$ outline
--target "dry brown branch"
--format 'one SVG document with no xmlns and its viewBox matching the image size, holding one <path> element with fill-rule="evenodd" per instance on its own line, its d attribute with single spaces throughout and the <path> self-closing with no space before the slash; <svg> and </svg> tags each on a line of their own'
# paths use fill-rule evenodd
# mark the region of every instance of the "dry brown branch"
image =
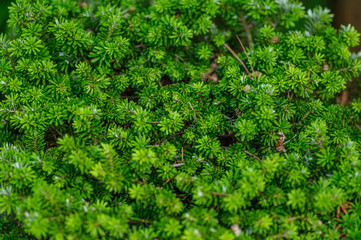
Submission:
<svg viewBox="0 0 361 240">
<path fill-rule="evenodd" d="M 254 74 L 254 70 L 252 65 L 250 64 L 250 60 L 243 44 L 239 37 L 236 35 L 237 38 L 242 47 L 243 51 L 244 51 L 250 65 L 252 70 L 253 75 Z"/>
<path fill-rule="evenodd" d="M 249 155 L 253 157 L 259 161 L 260 162 L 262 162 L 260 158 L 259 158 L 253 154 L 245 150 L 244 152 L 248 155 Z"/>
<path fill-rule="evenodd" d="M 189 101 L 188 103 L 193 111 L 195 111 L 191 103 Z M 194 120 L 197 121 L 196 112 L 194 114 Z"/>
<path fill-rule="evenodd" d="M 247 68 L 244 63 L 231 48 L 225 43 L 224 44 L 229 51 L 235 56 L 237 60 L 241 63 L 245 70 L 248 75 L 250 75 L 250 73 L 248 69 Z"/>
</svg>

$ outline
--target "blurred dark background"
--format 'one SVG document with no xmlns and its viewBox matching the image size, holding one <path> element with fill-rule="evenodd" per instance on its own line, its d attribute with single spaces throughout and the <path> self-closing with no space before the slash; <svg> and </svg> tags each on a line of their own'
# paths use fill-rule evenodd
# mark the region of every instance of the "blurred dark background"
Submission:
<svg viewBox="0 0 361 240">
<path fill-rule="evenodd" d="M 6 23 L 8 16 L 8 7 L 12 1 L 10 0 L 0 0 L 0 33 L 2 33 L 6 31 Z"/>
<path fill-rule="evenodd" d="M 345 25 L 350 24 L 354 26 L 361 33 L 361 10 L 360 3 L 361 5 L 361 0 L 300 0 L 306 8 L 313 8 L 319 5 L 323 7 L 326 7 L 330 9 L 334 15 L 334 27 L 339 28 L 341 24 Z M 6 32 L 6 23 L 8 16 L 8 7 L 14 0 L 0 0 L 0 33 Z M 361 46 L 351 50 L 356 51 L 361 51 Z"/>
<path fill-rule="evenodd" d="M 350 24 L 356 28 L 361 33 L 361 10 L 360 6 L 361 2 L 360 0 L 301 0 L 306 8 L 313 8 L 318 5 L 329 8 L 334 15 L 334 19 L 333 23 L 334 27 L 338 29 L 342 25 L 346 25 Z M 359 47 L 352 48 L 352 51 L 357 52 L 361 50 L 361 46 L 357 46 Z"/>
</svg>

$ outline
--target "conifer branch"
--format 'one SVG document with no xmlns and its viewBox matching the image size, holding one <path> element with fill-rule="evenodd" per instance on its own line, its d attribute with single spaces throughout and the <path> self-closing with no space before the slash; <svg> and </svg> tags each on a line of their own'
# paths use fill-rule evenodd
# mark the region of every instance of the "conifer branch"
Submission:
<svg viewBox="0 0 361 240">
<path fill-rule="evenodd" d="M 359 150 L 361 101 L 349 91 L 349 99 L 356 99 L 349 105 L 340 106 L 338 101 L 346 103 L 346 94 L 342 99 L 336 98 L 349 80 L 361 71 L 361 62 L 350 56 L 349 48 L 359 44 L 360 34 L 351 26 L 342 26 L 338 32 L 331 25 L 332 17 L 327 9 L 315 8 L 306 12 L 298 1 L 207 1 L 207 6 L 186 1 L 163 0 L 144 4 L 138 1 L 80 0 L 75 2 L 18 0 L 9 9 L 8 29 L 12 36 L 0 34 L 0 180 L 1 237 L 5 239 L 108 239 L 199 239 L 251 237 L 255 239 L 278 238 L 294 238 L 298 236 L 333 236 L 335 232 L 342 238 L 354 237 L 361 218 L 355 211 L 361 208 L 358 198 L 361 154 Z M 247 49 L 239 36 L 233 46 L 225 44 L 231 34 L 239 33 L 239 26 L 244 33 Z M 278 231 L 292 222 L 292 231 Z M 239 56 L 233 49 L 239 46 Z M 322 224 L 325 219 L 333 224 Z"/>
</svg>

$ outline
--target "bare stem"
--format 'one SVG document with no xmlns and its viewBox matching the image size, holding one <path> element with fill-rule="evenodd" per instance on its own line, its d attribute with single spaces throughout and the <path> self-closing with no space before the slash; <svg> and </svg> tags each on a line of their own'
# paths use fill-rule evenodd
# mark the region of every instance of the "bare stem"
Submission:
<svg viewBox="0 0 361 240">
<path fill-rule="evenodd" d="M 188 103 L 193 111 L 195 111 L 191 103 L 189 101 Z M 196 112 L 194 112 L 194 120 L 197 121 Z"/>
<path fill-rule="evenodd" d="M 226 193 L 222 193 L 212 192 L 213 195 L 218 196 L 228 196 L 231 194 Z"/>
<path fill-rule="evenodd" d="M 229 51 L 235 56 L 237 60 L 241 63 L 245 70 L 248 75 L 250 75 L 250 73 L 244 63 L 231 48 L 225 43 L 224 44 Z"/>
<path fill-rule="evenodd" d="M 182 148 L 182 153 L 181 158 L 182 156 L 182 162 L 184 162 L 184 148 L 182 146 L 181 150 Z"/>
<path fill-rule="evenodd" d="M 173 164 L 173 167 L 177 168 L 178 167 L 182 166 L 186 163 L 179 163 L 177 164 Z"/>
<path fill-rule="evenodd" d="M 245 150 L 244 152 L 248 155 L 249 155 L 253 157 L 259 161 L 260 162 L 262 162 L 260 158 L 259 158 L 253 154 Z"/>
<path fill-rule="evenodd" d="M 250 59 L 249 59 L 247 51 L 246 51 L 244 46 L 242 42 L 238 36 L 236 35 L 237 38 L 243 49 L 245 53 L 247 58 L 252 70 L 252 73 L 254 73 L 254 70 L 252 64 L 250 63 Z"/>
<path fill-rule="evenodd" d="M 52 124 L 51 126 L 62 138 L 63 136 L 63 134 L 56 129 Z"/>
</svg>

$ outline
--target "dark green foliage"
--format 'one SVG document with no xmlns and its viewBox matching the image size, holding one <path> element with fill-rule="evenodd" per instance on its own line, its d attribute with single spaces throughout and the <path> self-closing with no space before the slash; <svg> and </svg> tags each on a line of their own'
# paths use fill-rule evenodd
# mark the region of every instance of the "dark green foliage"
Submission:
<svg viewBox="0 0 361 240">
<path fill-rule="evenodd" d="M 180 0 L 130 1 L 18 0 L 11 5 L 8 25 L 12 30 L 10 36 L 0 35 L 0 190 L 1 232 L 19 239 L 166 239 L 360 239 L 361 209 L 360 147 L 361 139 L 361 101 L 356 99 L 350 107 L 335 104 L 335 98 L 361 70 L 361 63 L 350 53 L 349 48 L 358 45 L 360 35 L 352 26 L 344 26 L 338 31 L 330 25 L 332 16 L 327 9 L 318 8 L 306 11 L 298 1 L 286 0 Z M 247 48 L 243 52 L 237 35 Z M 228 46 L 236 51 L 235 56 L 228 51 Z"/>
</svg>

